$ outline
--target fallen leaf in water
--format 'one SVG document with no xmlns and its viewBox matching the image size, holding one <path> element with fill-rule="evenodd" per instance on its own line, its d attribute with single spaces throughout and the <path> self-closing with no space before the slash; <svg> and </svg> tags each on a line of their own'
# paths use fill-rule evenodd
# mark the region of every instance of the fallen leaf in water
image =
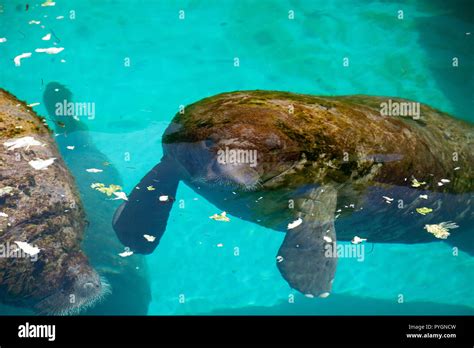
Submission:
<svg viewBox="0 0 474 348">
<path fill-rule="evenodd" d="M 419 186 L 424 185 L 427 183 L 425 182 L 419 182 L 415 177 L 414 179 L 413 177 L 411 186 L 414 187 L 421 187 Z"/>
<path fill-rule="evenodd" d="M 448 232 L 450 229 L 454 229 L 459 227 L 456 223 L 448 221 L 449 222 L 442 222 L 438 224 L 426 224 L 424 227 L 427 231 L 428 232 L 433 234 L 436 238 L 443 239 L 447 239 L 447 237 L 451 234 Z"/>
<path fill-rule="evenodd" d="M 157 237 L 153 236 L 145 234 L 145 235 L 142 236 L 149 242 L 154 242 L 156 238 Z"/>
<path fill-rule="evenodd" d="M 151 185 L 147 187 L 147 190 L 149 191 L 153 191 L 156 189 Z"/>
<path fill-rule="evenodd" d="M 324 236 L 323 239 L 328 243 L 332 243 L 332 239 L 330 237 L 326 236 Z"/>
<path fill-rule="evenodd" d="M 217 221 L 228 222 L 231 220 L 226 216 L 226 212 L 225 211 L 220 214 L 215 214 L 209 217 L 209 218 L 214 220 Z"/>
<path fill-rule="evenodd" d="M 113 200 L 123 199 L 122 200 L 128 201 L 128 199 L 125 192 L 113 192 L 113 194 L 117 197 Z"/>
<path fill-rule="evenodd" d="M 47 169 L 47 167 L 54 163 L 54 162 L 56 158 L 49 158 L 51 159 L 41 160 L 43 159 L 32 160 L 28 162 L 34 169 L 39 170 L 43 170 Z"/>
<path fill-rule="evenodd" d="M 42 7 L 46 7 L 55 6 L 56 3 L 54 1 L 50 0 L 46 0 L 45 2 L 41 4 Z"/>
<path fill-rule="evenodd" d="M 425 215 L 432 212 L 433 210 L 433 209 L 425 207 L 421 207 L 423 208 L 416 208 L 416 210 L 419 214 L 424 215 Z"/>
<path fill-rule="evenodd" d="M 63 51 L 65 49 L 62 47 L 51 47 L 47 48 L 39 48 L 35 49 L 35 52 L 40 53 L 53 54 L 57 54 Z"/>
<path fill-rule="evenodd" d="M 42 249 L 32 246 L 28 243 L 27 242 L 15 241 L 15 242 L 21 250 L 22 250 L 27 254 L 32 256 L 37 255 L 40 251 Z"/>
<path fill-rule="evenodd" d="M 23 53 L 15 57 L 14 60 L 15 66 L 21 66 L 21 61 L 22 59 L 31 57 L 32 53 L 28 52 L 27 53 Z"/>
<path fill-rule="evenodd" d="M 351 241 L 352 244 L 359 244 L 366 241 L 368 240 L 365 238 L 361 238 L 357 236 L 356 237 L 355 235 Z"/>
<path fill-rule="evenodd" d="M 300 225 L 302 224 L 303 220 L 300 218 L 298 218 L 298 219 L 288 224 L 287 228 L 288 230 L 291 229 L 295 228 Z"/>
<path fill-rule="evenodd" d="M 98 173 L 103 172 L 103 170 L 94 168 L 93 168 L 86 169 L 87 172 L 92 173 Z"/>
<path fill-rule="evenodd" d="M 107 196 L 111 196 L 115 191 L 123 190 L 121 186 L 112 184 L 107 187 L 102 183 L 93 183 L 90 187 L 100 192 L 107 194 Z"/>
<path fill-rule="evenodd" d="M 132 255 L 133 255 L 133 251 L 130 251 L 129 248 L 125 248 L 125 251 L 123 252 L 118 254 L 119 256 L 124 257 L 128 257 Z"/>
<path fill-rule="evenodd" d="M 9 140 L 4 143 L 4 147 L 6 147 L 8 151 L 9 150 L 15 150 L 20 148 L 24 148 L 29 149 L 30 146 L 39 146 L 43 144 L 30 136 L 26 137 L 19 138 L 17 139 Z"/>
</svg>

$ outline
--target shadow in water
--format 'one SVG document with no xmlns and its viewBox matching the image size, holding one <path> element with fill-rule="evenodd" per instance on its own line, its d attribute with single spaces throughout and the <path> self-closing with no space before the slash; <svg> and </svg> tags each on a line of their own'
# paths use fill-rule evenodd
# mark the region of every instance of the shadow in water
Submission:
<svg viewBox="0 0 474 348">
<path fill-rule="evenodd" d="M 57 103 L 65 104 L 73 102 L 73 96 L 66 86 L 56 82 L 51 82 L 46 86 L 43 96 L 44 104 L 48 112 L 49 118 L 55 125 L 56 141 L 66 163 L 73 174 L 80 192 L 89 225 L 83 243 L 83 247 L 93 266 L 99 273 L 107 279 L 111 286 L 112 292 L 105 300 L 84 313 L 88 315 L 145 315 L 148 311 L 148 306 L 151 298 L 150 287 L 147 276 L 145 259 L 137 254 L 132 258 L 122 258 L 117 254 L 123 251 L 123 246 L 118 240 L 112 228 L 112 221 L 114 212 L 121 201 L 110 200 L 106 195 L 91 188 L 92 183 L 103 183 L 107 186 L 111 184 L 121 185 L 122 181 L 118 172 L 114 166 L 110 164 L 108 158 L 94 146 L 87 127 L 84 123 L 70 116 L 58 115 L 57 110 Z M 89 168 L 103 169 L 101 173 L 90 173 L 85 170 Z M 73 150 L 66 149 L 73 146 Z"/>
</svg>

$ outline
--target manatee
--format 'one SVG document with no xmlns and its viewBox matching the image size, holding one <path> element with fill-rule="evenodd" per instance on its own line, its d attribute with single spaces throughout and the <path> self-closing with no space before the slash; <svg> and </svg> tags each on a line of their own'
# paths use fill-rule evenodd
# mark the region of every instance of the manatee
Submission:
<svg viewBox="0 0 474 348">
<path fill-rule="evenodd" d="M 94 122 L 85 116 L 72 117 L 58 114 L 57 104 L 71 103 L 75 102 L 73 94 L 67 86 L 58 82 L 49 82 L 44 89 L 43 100 L 50 123 L 54 124 L 54 128 L 56 135 L 55 139 L 66 163 L 74 174 L 84 207 L 86 218 L 88 223 L 83 244 L 83 249 L 98 272 L 107 278 L 111 288 L 111 293 L 97 305 L 88 309 L 84 314 L 131 315 L 146 315 L 151 297 L 149 281 L 144 258 L 139 255 L 133 257 L 123 258 L 118 255 L 123 249 L 110 224 L 114 212 L 119 203 L 110 199 L 104 194 L 92 189 L 91 184 L 95 182 L 110 184 L 122 185 L 122 178 L 108 157 L 96 147 L 90 133 L 87 123 Z M 88 173 L 86 168 L 97 168 L 104 171 L 99 173 Z M 74 150 L 67 149 L 68 146 L 74 146 Z M 127 285 L 133 283 L 133 288 Z"/>
<path fill-rule="evenodd" d="M 209 97 L 186 107 L 183 112 L 177 114 L 163 135 L 163 157 L 130 193 L 128 201 L 118 208 L 113 220 L 113 226 L 121 242 L 137 253 L 149 254 L 156 248 L 165 230 L 179 182 L 183 182 L 227 214 L 285 233 L 284 241 L 276 254 L 276 265 L 291 287 L 310 297 L 328 297 L 335 275 L 337 256 L 334 252 L 337 241 L 350 241 L 356 234 L 376 243 L 415 243 L 439 240 L 425 230 L 424 225 L 450 221 L 457 223 L 461 227 L 451 232 L 459 248 L 472 248 L 462 241 L 473 236 L 468 229 L 473 220 L 472 194 L 474 182 L 473 126 L 423 104 L 417 117 L 401 116 L 385 116 L 381 111 L 382 103 L 413 103 L 403 99 L 357 95 L 353 96 L 324 97 L 272 91 L 239 91 Z M 143 238 L 144 233 L 157 236 L 152 244 Z M 416 208 L 431 208 L 430 213 L 420 214 Z M 144 189 L 150 185 L 156 187 L 155 192 Z"/>
<path fill-rule="evenodd" d="M 41 314 L 72 314 L 98 303 L 109 291 L 109 285 L 90 264 L 88 259 L 80 247 L 86 224 L 84 210 L 73 178 L 61 157 L 52 136 L 43 119 L 37 116 L 33 110 L 4 90 L 0 89 L 0 213 L 0 301 L 4 304 L 32 309 Z M 46 160 L 54 159 L 43 169 L 35 169 L 31 161 Z"/>
</svg>

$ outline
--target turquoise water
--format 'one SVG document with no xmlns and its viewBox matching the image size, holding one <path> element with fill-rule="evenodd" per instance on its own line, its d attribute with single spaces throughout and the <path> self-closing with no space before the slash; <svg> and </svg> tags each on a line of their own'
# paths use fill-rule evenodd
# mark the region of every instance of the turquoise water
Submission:
<svg viewBox="0 0 474 348">
<path fill-rule="evenodd" d="M 68 86 L 76 100 L 96 103 L 96 118 L 81 120 L 89 126 L 91 140 L 119 171 L 126 193 L 162 158 L 161 135 L 180 106 L 223 91 L 263 89 L 325 95 L 364 94 L 398 96 L 426 103 L 462 119 L 474 121 L 474 91 L 473 12 L 469 1 L 409 1 L 397 3 L 382 1 L 196 1 L 108 0 L 56 1 L 55 7 L 40 7 L 41 1 L 29 1 L 29 10 L 25 11 L 23 1 L 8 0 L 0 14 L 0 36 L 8 39 L 0 45 L 0 85 L 28 103 L 41 102 L 35 109 L 41 115 L 48 114 L 41 99 L 47 82 L 56 81 Z M 231 224 L 219 224 L 207 218 L 218 209 L 182 183 L 176 198 L 185 200 L 185 208 L 174 206 L 166 232 L 157 250 L 146 258 L 151 291 L 150 314 L 474 314 L 474 258 L 463 251 L 453 257 L 451 246 L 441 242 L 411 245 L 378 243 L 363 263 L 353 259 L 340 259 L 332 295 L 327 299 L 307 299 L 289 288 L 275 266 L 275 255 L 283 239 L 283 234 L 231 217 Z M 12 59 L 21 53 L 52 46 L 53 42 L 66 50 L 56 55 L 34 53 L 16 68 Z M 74 154 L 63 147 L 61 151 L 68 161 L 81 161 Z M 81 188 L 88 188 L 95 179 L 78 181 Z M 51 41 L 42 41 L 42 36 L 54 32 Z M 288 20 L 288 10 L 295 11 L 295 20 Z M 453 56 L 459 59 L 459 67 L 452 67 Z M 185 10 L 185 20 L 179 20 L 179 10 Z M 342 66 L 344 57 L 349 58 L 349 67 Z M 402 20 L 396 18 L 400 9 L 405 13 Z M 239 58 L 240 66 L 234 67 L 234 58 Z M 240 255 L 234 256 L 234 247 L 239 247 Z M 404 303 L 398 303 L 400 293 L 404 296 Z M 181 295 L 185 296 L 185 304 L 179 301 Z M 28 24 L 33 19 L 42 24 Z"/>
</svg>

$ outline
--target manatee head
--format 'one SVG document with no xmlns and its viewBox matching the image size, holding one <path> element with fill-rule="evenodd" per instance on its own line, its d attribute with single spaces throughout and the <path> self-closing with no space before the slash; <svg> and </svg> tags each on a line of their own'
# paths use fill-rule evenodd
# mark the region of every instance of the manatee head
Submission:
<svg viewBox="0 0 474 348">
<path fill-rule="evenodd" d="M 37 296 L 41 296 L 41 298 L 34 307 L 40 314 L 59 315 L 67 315 L 76 314 L 92 306 L 104 298 L 110 291 L 110 287 L 106 280 L 97 273 L 89 264 L 84 254 L 79 252 L 66 257 L 64 261 L 58 261 L 58 265 L 52 264 L 47 267 L 45 263 L 43 270 L 39 275 L 44 281 L 44 289 L 39 289 Z M 43 267 L 39 264 L 39 268 Z"/>
<path fill-rule="evenodd" d="M 214 188 L 218 186 L 229 189 L 255 190 L 261 187 L 263 183 L 289 169 L 298 159 L 298 151 L 289 151 L 288 140 L 277 131 L 273 129 L 238 122 L 233 124 L 211 126 L 204 124 L 172 123 L 164 134 L 163 143 L 165 156 L 174 159 L 183 171 L 185 178 L 199 185 L 208 185 Z"/>
</svg>

